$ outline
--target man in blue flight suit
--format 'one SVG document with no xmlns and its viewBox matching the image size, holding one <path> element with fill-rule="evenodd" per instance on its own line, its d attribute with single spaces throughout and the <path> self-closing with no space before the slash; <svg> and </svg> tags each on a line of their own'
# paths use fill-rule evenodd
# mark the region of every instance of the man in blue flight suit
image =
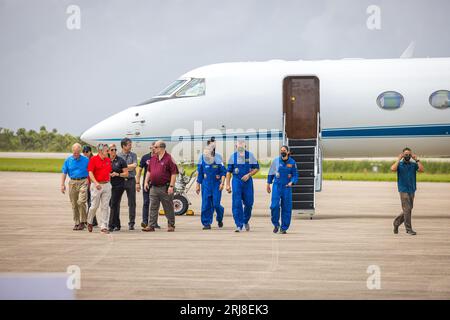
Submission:
<svg viewBox="0 0 450 320">
<path fill-rule="evenodd" d="M 267 182 L 267 193 L 271 192 L 271 185 L 273 182 L 273 190 L 270 209 L 271 209 L 271 219 L 274 226 L 273 232 L 277 233 L 280 229 L 280 233 L 285 234 L 290 225 L 292 210 L 292 187 L 298 180 L 298 175 L 297 166 L 295 160 L 289 156 L 289 148 L 286 146 L 282 146 L 280 152 L 280 156 L 273 160 L 269 172 Z M 280 226 L 280 205 L 281 207 L 281 229 Z"/>
<path fill-rule="evenodd" d="M 203 226 L 203 230 L 210 230 L 213 219 L 213 214 L 215 209 L 217 215 L 216 218 L 219 228 L 223 227 L 224 208 L 220 203 L 226 172 L 221 155 L 215 152 L 215 145 L 214 140 L 208 140 L 208 145 L 205 149 L 199 160 L 197 168 L 198 172 L 197 185 L 196 191 L 199 195 L 201 186 L 202 197 L 201 220 Z"/>
<path fill-rule="evenodd" d="M 250 230 L 249 222 L 254 201 L 254 193 L 252 176 L 256 174 L 259 170 L 259 164 L 253 154 L 245 149 L 245 141 L 238 141 L 236 145 L 237 151 L 230 156 L 227 166 L 226 185 L 227 192 L 231 194 L 233 188 L 232 199 L 232 208 L 233 216 L 236 226 L 235 232 L 241 232 L 244 226 L 247 232 Z M 231 175 L 233 175 L 232 185 L 232 190 L 230 184 Z"/>
</svg>

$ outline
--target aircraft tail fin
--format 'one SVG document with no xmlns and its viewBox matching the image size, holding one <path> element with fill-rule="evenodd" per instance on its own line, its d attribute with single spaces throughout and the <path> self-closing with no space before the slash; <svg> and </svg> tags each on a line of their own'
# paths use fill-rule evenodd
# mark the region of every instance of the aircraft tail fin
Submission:
<svg viewBox="0 0 450 320">
<path fill-rule="evenodd" d="M 411 41 L 409 45 L 404 51 L 401 55 L 400 58 L 403 59 L 412 58 L 414 53 L 415 47 L 415 41 Z"/>
</svg>

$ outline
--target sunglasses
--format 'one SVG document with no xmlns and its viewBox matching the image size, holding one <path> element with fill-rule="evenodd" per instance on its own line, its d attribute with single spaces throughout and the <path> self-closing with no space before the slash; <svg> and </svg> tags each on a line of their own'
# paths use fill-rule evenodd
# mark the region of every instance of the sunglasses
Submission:
<svg viewBox="0 0 450 320">
<path fill-rule="evenodd" d="M 117 151 L 117 149 L 113 148 L 111 149 L 109 150 L 111 151 Z"/>
</svg>

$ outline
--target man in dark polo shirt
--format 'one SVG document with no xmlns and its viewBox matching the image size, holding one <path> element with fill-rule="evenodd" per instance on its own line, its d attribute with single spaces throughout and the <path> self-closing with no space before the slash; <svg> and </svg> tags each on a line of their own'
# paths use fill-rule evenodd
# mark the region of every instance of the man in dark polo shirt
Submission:
<svg viewBox="0 0 450 320">
<path fill-rule="evenodd" d="M 156 142 L 153 142 L 150 147 L 150 152 L 142 156 L 140 160 L 139 166 L 137 167 L 136 178 L 136 192 L 140 192 L 141 187 L 140 182 L 141 174 L 143 171 L 142 188 L 143 199 L 142 218 L 141 227 L 146 228 L 149 223 L 149 216 L 150 200 L 149 191 L 144 190 L 144 185 L 149 163 L 151 157 L 155 155 L 155 151 L 154 147 Z M 160 225 L 156 225 L 155 228 L 160 229 Z"/>
<path fill-rule="evenodd" d="M 173 203 L 174 186 L 178 172 L 177 166 L 170 155 L 166 151 L 166 144 L 162 141 L 157 141 L 155 144 L 155 156 L 151 157 L 148 166 L 148 171 L 145 180 L 144 187 L 145 191 L 150 190 L 150 213 L 149 224 L 143 231 L 151 232 L 154 231 L 157 224 L 159 207 L 161 202 L 165 213 L 165 215 L 168 221 L 168 232 L 172 232 L 175 231 L 175 217 Z M 149 181 L 151 181 L 151 186 L 149 185 Z"/>
<path fill-rule="evenodd" d="M 122 152 L 118 153 L 117 155 L 125 160 L 128 166 L 128 176 L 124 182 L 124 188 L 127 195 L 128 200 L 129 214 L 129 230 L 134 230 L 136 211 L 136 189 L 135 178 L 137 163 L 137 155 L 131 151 L 132 147 L 132 142 L 130 138 L 125 138 L 121 140 L 121 144 Z"/>
<path fill-rule="evenodd" d="M 120 231 L 121 227 L 120 216 L 120 205 L 122 196 L 125 190 L 125 180 L 128 176 L 128 166 L 124 159 L 118 156 L 117 155 L 117 146 L 114 144 L 109 144 L 109 154 L 111 161 L 112 171 L 110 175 L 111 177 L 110 184 L 111 182 L 111 191 L 110 212 L 109 227 L 109 231 Z"/>
<path fill-rule="evenodd" d="M 84 145 L 82 151 L 84 156 L 88 158 L 89 159 L 91 159 L 93 155 L 92 150 L 92 148 L 88 145 Z M 88 180 L 87 199 L 87 214 L 88 214 L 90 206 L 91 206 L 91 200 L 90 185 L 90 181 L 88 176 Z M 93 224 L 94 227 L 98 225 L 96 217 L 94 217 Z"/>
<path fill-rule="evenodd" d="M 398 184 L 398 189 L 400 196 L 402 208 L 402 213 L 396 217 L 393 223 L 394 227 L 394 233 L 397 234 L 399 226 L 404 222 L 407 234 L 412 235 L 416 235 L 416 232 L 412 229 L 411 218 L 411 212 L 413 208 L 413 205 L 416 188 L 416 171 L 423 172 L 424 168 L 422 164 L 415 154 L 412 154 L 411 149 L 406 147 L 398 157 L 397 161 L 391 166 L 391 170 L 397 172 Z M 415 161 L 411 161 L 412 158 Z"/>
</svg>

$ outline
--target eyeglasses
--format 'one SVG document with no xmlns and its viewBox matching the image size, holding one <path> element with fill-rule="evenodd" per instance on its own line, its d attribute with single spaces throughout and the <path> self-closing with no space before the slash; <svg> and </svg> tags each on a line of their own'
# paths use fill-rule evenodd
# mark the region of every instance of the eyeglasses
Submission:
<svg viewBox="0 0 450 320">
<path fill-rule="evenodd" d="M 161 148 L 159 146 L 154 146 L 153 148 L 157 149 Z"/>
<path fill-rule="evenodd" d="M 117 149 L 113 148 L 111 149 L 109 150 L 111 151 L 117 151 Z"/>
</svg>

